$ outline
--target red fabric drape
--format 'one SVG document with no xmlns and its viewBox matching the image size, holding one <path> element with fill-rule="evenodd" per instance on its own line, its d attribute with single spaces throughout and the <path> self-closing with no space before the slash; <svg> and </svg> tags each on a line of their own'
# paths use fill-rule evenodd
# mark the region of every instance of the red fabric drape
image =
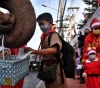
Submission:
<svg viewBox="0 0 100 88">
<path fill-rule="evenodd" d="M 97 0 L 97 3 L 100 4 L 100 0 Z"/>
</svg>

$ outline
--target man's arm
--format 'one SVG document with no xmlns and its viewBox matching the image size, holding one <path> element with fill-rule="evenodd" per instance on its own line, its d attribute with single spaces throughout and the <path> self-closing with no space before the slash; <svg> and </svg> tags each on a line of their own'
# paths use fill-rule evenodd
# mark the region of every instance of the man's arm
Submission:
<svg viewBox="0 0 100 88">
<path fill-rule="evenodd" d="M 27 47 L 26 47 L 24 51 L 26 52 L 29 51 L 34 51 L 30 54 L 36 54 L 43 55 L 47 55 L 56 54 L 57 52 L 57 48 L 58 47 L 54 46 L 46 49 L 36 50 L 31 49 L 33 48 Z"/>
</svg>

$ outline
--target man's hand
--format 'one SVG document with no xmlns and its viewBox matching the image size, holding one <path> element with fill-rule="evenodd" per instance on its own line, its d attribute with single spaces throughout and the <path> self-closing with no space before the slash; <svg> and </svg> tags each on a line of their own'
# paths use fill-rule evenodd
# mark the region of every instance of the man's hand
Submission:
<svg viewBox="0 0 100 88">
<path fill-rule="evenodd" d="M 29 51 L 32 51 L 35 50 L 29 47 L 26 47 L 24 50 L 25 53 Z"/>
<path fill-rule="evenodd" d="M 6 59 L 10 54 L 10 51 L 8 49 L 4 49 L 4 55 Z M 0 56 L 3 56 L 3 52 L 0 52 Z"/>
</svg>

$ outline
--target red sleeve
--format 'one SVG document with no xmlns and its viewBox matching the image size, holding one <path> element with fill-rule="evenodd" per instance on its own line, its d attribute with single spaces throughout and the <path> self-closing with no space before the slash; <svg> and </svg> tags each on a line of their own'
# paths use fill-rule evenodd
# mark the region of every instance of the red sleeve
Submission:
<svg viewBox="0 0 100 88">
<path fill-rule="evenodd" d="M 11 51 L 11 55 L 17 55 L 19 50 L 19 48 L 11 48 L 10 51 Z"/>
<path fill-rule="evenodd" d="M 19 51 L 19 48 L 15 48 L 11 48 L 10 51 L 11 51 L 11 55 L 17 55 Z M 24 48 L 23 49 L 27 46 L 25 45 L 21 47 L 20 48 Z"/>
</svg>

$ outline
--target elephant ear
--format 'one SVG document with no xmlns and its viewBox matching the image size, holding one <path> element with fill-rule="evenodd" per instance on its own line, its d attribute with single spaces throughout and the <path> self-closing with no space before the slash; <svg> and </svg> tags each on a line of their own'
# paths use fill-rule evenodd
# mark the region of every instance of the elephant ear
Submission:
<svg viewBox="0 0 100 88">
<path fill-rule="evenodd" d="M 34 9 L 30 1 L 31 0 L 16 0 L 18 1 L 12 0 L 0 0 L 0 6 L 4 8 L 9 10 L 11 14 L 12 13 L 15 17 L 15 23 L 11 32 L 9 33 L 5 33 L 4 36 L 4 45 L 5 47 L 14 48 L 20 47 L 27 44 L 27 43 L 32 37 L 35 31 L 36 23 L 36 18 L 35 14 Z M 2 36 L 0 39 L 0 46 L 2 43 Z"/>
</svg>

